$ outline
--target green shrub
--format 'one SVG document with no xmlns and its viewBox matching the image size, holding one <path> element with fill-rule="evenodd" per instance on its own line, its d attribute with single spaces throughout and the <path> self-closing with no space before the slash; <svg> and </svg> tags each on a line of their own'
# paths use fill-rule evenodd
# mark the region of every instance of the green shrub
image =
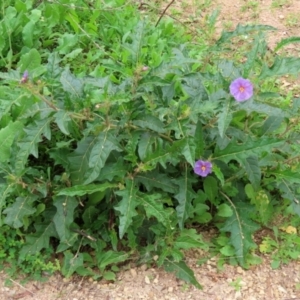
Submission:
<svg viewBox="0 0 300 300">
<path fill-rule="evenodd" d="M 1 224 L 20 231 L 25 240 L 18 254 L 19 264 L 46 249 L 63 255 L 61 270 L 66 277 L 75 273 L 114 280 L 117 264 L 138 256 L 140 262 L 154 263 L 174 272 L 180 277 L 200 287 L 192 272 L 185 264 L 183 250 L 195 247 L 208 250 L 208 245 L 194 228 L 195 224 L 211 224 L 228 236 L 228 242 L 236 262 L 246 268 L 251 262 L 252 250 L 257 248 L 251 236 L 271 219 L 275 208 L 281 205 L 282 198 L 289 199 L 292 210 L 300 216 L 298 196 L 300 180 L 298 169 L 298 134 L 297 125 L 300 101 L 290 96 L 288 106 L 280 94 L 265 82 L 285 74 L 297 74 L 300 64 L 299 58 L 277 56 L 271 66 L 268 62 L 264 31 L 274 29 L 268 26 L 238 26 L 234 32 L 224 32 L 212 47 L 200 35 L 198 45 L 189 43 L 189 36 L 184 37 L 182 29 L 171 22 L 162 20 L 156 28 L 147 17 L 141 17 L 136 7 L 117 0 L 107 1 L 105 5 L 92 2 L 37 3 L 16 1 L 13 7 L 3 3 L 0 30 L 1 71 L 0 100 L 1 125 L 0 136 L 0 188 Z M 228 57 L 226 49 L 234 37 L 250 35 L 249 50 L 242 63 Z M 234 94 L 237 102 L 228 91 L 230 86 L 246 97 Z M 247 85 L 244 81 L 232 83 L 238 78 L 247 78 Z M 283 41 L 279 47 L 290 41 Z"/>
</svg>

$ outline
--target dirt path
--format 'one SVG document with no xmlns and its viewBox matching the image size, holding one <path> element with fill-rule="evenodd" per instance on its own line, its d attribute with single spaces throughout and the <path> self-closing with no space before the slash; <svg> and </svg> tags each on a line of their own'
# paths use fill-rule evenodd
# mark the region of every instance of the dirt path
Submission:
<svg viewBox="0 0 300 300">
<path fill-rule="evenodd" d="M 197 253 L 192 257 L 188 257 L 187 262 L 194 271 L 198 280 L 203 286 L 203 290 L 197 290 L 192 286 L 176 279 L 174 275 L 166 273 L 162 270 L 148 268 L 144 266 L 138 267 L 130 266 L 119 274 L 117 282 L 113 283 L 98 282 L 80 278 L 74 277 L 69 280 L 65 280 L 58 275 L 51 277 L 47 283 L 33 282 L 23 285 L 20 280 L 9 280 L 4 273 L 0 273 L 0 300 L 52 300 L 56 299 L 71 300 L 117 300 L 132 299 L 183 300 L 187 299 L 208 300 L 279 300 L 300 299 L 300 261 L 295 261 L 277 270 L 272 270 L 267 260 L 262 264 L 245 271 L 239 267 L 226 266 L 225 270 L 221 272 L 217 271 L 215 260 L 208 261 L 204 266 L 198 267 L 197 262 Z M 271 48 L 282 38 L 300 34 L 300 0 L 246 1 L 218 0 L 212 5 L 221 9 L 217 24 L 220 32 L 222 28 L 229 30 L 233 29 L 238 23 L 267 24 L 275 27 L 279 30 L 269 36 L 269 43 Z M 212 11 L 211 7 L 205 6 L 208 0 L 184 0 L 175 2 L 170 13 L 176 13 L 176 9 L 185 12 L 185 17 L 197 18 L 200 14 L 200 5 L 204 14 Z M 300 56 L 299 44 L 287 46 L 286 49 Z M 5 281 L 11 282 L 10 286 L 5 286 Z"/>
<path fill-rule="evenodd" d="M 29 300 L 55 300 L 59 299 L 68 300 L 137 300 L 141 299 L 154 300 L 183 300 L 188 299 L 201 300 L 281 300 L 300 299 L 300 262 L 294 262 L 277 270 L 270 269 L 270 263 L 266 261 L 262 264 L 252 268 L 246 271 L 239 267 L 226 266 L 224 271 L 217 272 L 216 260 L 211 260 L 201 267 L 197 266 L 196 260 L 188 259 L 189 265 L 194 270 L 196 277 L 203 287 L 203 290 L 199 290 L 192 286 L 175 278 L 173 274 L 166 273 L 162 270 L 148 268 L 144 265 L 138 268 L 133 267 L 123 271 L 118 275 L 118 279 L 116 283 L 106 283 L 87 280 L 74 277 L 69 280 L 65 280 L 58 275 L 51 277 L 47 283 L 31 282 L 22 287 L 14 282 L 12 287 L 5 287 L 2 280 L 0 287 L 0 300 L 14 300 L 18 299 Z"/>
</svg>

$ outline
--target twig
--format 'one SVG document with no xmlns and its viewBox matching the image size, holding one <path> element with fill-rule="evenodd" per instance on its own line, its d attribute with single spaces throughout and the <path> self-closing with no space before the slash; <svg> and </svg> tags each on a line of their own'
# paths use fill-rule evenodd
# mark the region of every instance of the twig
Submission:
<svg viewBox="0 0 300 300">
<path fill-rule="evenodd" d="M 172 0 L 166 7 L 160 16 L 157 22 L 156 23 L 155 27 L 157 27 L 162 18 L 165 14 L 168 9 L 175 1 L 176 0 Z"/>
<path fill-rule="evenodd" d="M 29 290 L 17 282 L 10 278 L 6 278 L 8 279 L 13 282 L 13 283 L 17 285 L 28 292 L 32 295 L 34 295 L 34 293 Z"/>
</svg>

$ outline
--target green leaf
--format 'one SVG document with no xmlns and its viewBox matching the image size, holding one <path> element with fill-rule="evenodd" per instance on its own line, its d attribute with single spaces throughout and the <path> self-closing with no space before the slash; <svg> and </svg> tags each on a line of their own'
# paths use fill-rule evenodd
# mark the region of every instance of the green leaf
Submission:
<svg viewBox="0 0 300 300">
<path fill-rule="evenodd" d="M 220 253 L 227 257 L 234 257 L 235 255 L 235 251 L 234 247 L 230 245 L 227 245 L 225 246 L 220 249 Z"/>
<path fill-rule="evenodd" d="M 74 219 L 74 211 L 75 209 L 78 205 L 78 201 L 74 198 L 66 196 L 67 197 L 61 196 L 59 196 L 54 198 L 54 200 L 53 204 L 57 209 L 56 213 L 53 218 L 53 221 L 58 235 L 61 243 L 65 243 L 69 244 L 69 248 L 71 246 L 74 241 L 74 239 L 71 243 L 74 233 L 70 231 L 70 225 L 73 223 Z"/>
<path fill-rule="evenodd" d="M 145 32 L 146 31 L 145 28 L 146 27 L 145 20 L 140 20 L 134 27 L 134 31 L 131 35 L 132 43 L 130 44 L 124 44 L 124 47 L 130 51 L 132 58 L 132 62 L 135 67 L 139 62 L 140 60 L 140 57 L 143 45 L 143 40 Z"/>
<path fill-rule="evenodd" d="M 227 99 L 227 100 L 223 107 L 222 112 L 219 113 L 218 118 L 218 127 L 221 138 L 223 138 L 228 127 L 232 119 L 231 104 L 231 103 L 230 99 Z"/>
<path fill-rule="evenodd" d="M 77 145 L 77 147 L 75 151 L 69 155 L 68 159 L 69 161 L 69 170 L 73 185 L 78 184 L 80 184 L 84 182 L 84 177 L 87 172 L 89 168 L 89 159 L 91 151 L 93 147 L 97 141 L 97 137 L 84 137 Z"/>
<path fill-rule="evenodd" d="M 208 250 L 208 244 L 206 243 L 202 240 L 202 236 L 197 233 L 195 229 L 183 229 L 180 233 L 179 237 L 175 240 L 174 246 L 179 249 L 183 249 L 200 248 L 207 250 Z"/>
<path fill-rule="evenodd" d="M 100 174 L 100 172 L 104 165 L 110 153 L 114 150 L 120 151 L 120 147 L 116 144 L 116 140 L 110 131 L 106 130 L 107 131 L 102 132 L 98 135 L 92 148 L 90 153 L 89 162 L 89 168 L 86 173 L 85 180 L 84 184 L 88 184 L 95 180 Z"/>
<path fill-rule="evenodd" d="M 64 90 L 64 91 L 68 92 L 73 96 L 79 98 L 81 97 L 83 90 L 83 84 L 82 80 L 75 77 L 69 70 L 70 69 L 65 69 L 61 74 L 60 81 Z"/>
<path fill-rule="evenodd" d="M 215 152 L 214 160 L 215 159 L 221 160 L 227 163 L 231 160 L 235 160 L 243 163 L 245 159 L 251 156 L 261 155 L 264 152 L 271 152 L 274 148 L 279 147 L 283 144 L 284 141 L 271 138 L 263 138 L 263 137 L 255 141 L 249 137 L 244 144 L 239 144 L 235 141 L 231 142 L 226 148 L 221 150 L 217 148 Z"/>
<path fill-rule="evenodd" d="M 278 51 L 278 50 L 287 45 L 292 43 L 296 43 L 300 42 L 300 37 L 290 37 L 288 38 L 283 39 L 279 42 L 278 42 L 274 49 L 274 52 Z"/>
<path fill-rule="evenodd" d="M 11 147 L 14 140 L 18 133 L 22 130 L 23 126 L 22 122 L 17 121 L 15 122 L 11 122 L 4 128 L 0 130 L 0 150 L 1 148 L 0 155 L 0 162 L 4 162 L 8 160 L 10 158 L 11 154 Z"/>
<path fill-rule="evenodd" d="M 106 190 L 109 189 L 116 188 L 119 186 L 116 184 L 104 183 L 102 184 L 97 184 L 81 185 L 77 185 L 72 187 L 66 188 L 60 190 L 57 195 L 59 196 L 63 195 L 72 197 L 73 196 L 83 196 L 89 194 L 93 194 L 93 193 L 101 191 L 101 192 Z"/>
<path fill-rule="evenodd" d="M 233 212 L 230 206 L 224 203 L 218 206 L 218 211 L 217 215 L 221 217 L 231 217 L 233 214 Z"/>
<path fill-rule="evenodd" d="M 216 179 L 210 176 L 208 178 L 207 176 L 204 180 L 203 187 L 204 185 L 204 191 L 211 203 L 216 204 L 215 201 L 215 199 L 218 194 L 218 185 Z"/>
<path fill-rule="evenodd" d="M 255 248 L 256 246 L 252 239 L 252 235 L 258 230 L 260 226 L 251 220 L 251 215 L 254 211 L 252 206 L 245 202 L 241 202 L 235 203 L 231 202 L 231 206 L 233 214 L 230 218 L 229 217 L 219 231 L 224 232 L 230 232 L 230 240 L 232 245 L 235 249 L 236 258 L 241 265 L 245 267 L 247 265 L 246 260 L 246 256 L 250 250 Z"/>
<path fill-rule="evenodd" d="M 139 203 L 136 195 L 138 191 L 138 190 L 135 185 L 133 180 L 126 180 L 126 185 L 125 189 L 117 192 L 115 193 L 123 198 L 122 199 L 116 207 L 115 205 L 115 210 L 120 211 L 119 232 L 120 239 L 122 239 L 124 235 L 127 231 L 132 222 L 132 218 L 137 215 L 136 208 L 136 207 Z"/>
<path fill-rule="evenodd" d="M 195 152 L 195 156 L 196 160 L 201 158 L 202 157 L 204 152 L 204 148 L 205 144 L 204 143 L 204 139 L 202 125 L 201 121 L 199 120 L 197 123 L 194 136 L 195 144 L 196 145 Z"/>
<path fill-rule="evenodd" d="M 262 135 L 265 135 L 271 133 L 277 129 L 279 128 L 282 123 L 284 119 L 282 116 L 278 116 L 278 115 L 276 116 L 269 116 L 265 121 L 262 127 Z"/>
<path fill-rule="evenodd" d="M 64 134 L 69 135 L 70 133 L 69 128 L 71 120 L 71 118 L 69 114 L 69 112 L 61 110 L 54 114 L 54 118 L 56 123 L 59 128 Z"/>
<path fill-rule="evenodd" d="M 223 186 L 225 182 L 223 173 L 222 173 L 220 168 L 215 164 L 213 164 L 212 170 L 216 177 L 220 180 L 221 184 L 221 186 Z"/>
<path fill-rule="evenodd" d="M 6 200 L 7 198 L 10 194 L 13 189 L 13 187 L 11 183 L 10 185 L 4 184 L 0 184 L 0 226 L 2 226 L 2 207 L 6 204 Z"/>
<path fill-rule="evenodd" d="M 177 187 L 176 186 L 171 180 L 170 176 L 166 174 L 156 171 L 158 170 L 154 170 L 146 173 L 141 173 L 135 177 L 135 180 L 140 183 L 141 183 L 145 186 L 148 191 L 152 191 L 155 187 L 163 191 L 170 193 L 174 193 Z"/>
<path fill-rule="evenodd" d="M 116 281 L 116 274 L 114 272 L 110 271 L 107 271 L 103 273 L 103 279 L 110 281 Z"/>
<path fill-rule="evenodd" d="M 195 143 L 194 138 L 190 138 L 186 137 L 183 139 L 182 139 L 184 142 L 183 148 L 181 153 L 183 154 L 187 162 L 193 167 L 195 163 L 195 151 L 196 147 Z"/>
<path fill-rule="evenodd" d="M 269 116 L 277 116 L 284 117 L 289 116 L 287 112 L 279 108 L 263 103 L 257 101 L 249 100 L 241 103 L 239 103 L 240 108 L 245 110 L 249 113 L 254 112 L 265 114 Z M 256 98 L 260 101 L 264 101 L 265 93 L 263 94 L 258 94 Z"/>
<path fill-rule="evenodd" d="M 277 181 L 285 181 L 289 183 L 289 184 L 294 183 L 300 183 L 300 176 L 299 172 L 294 172 L 290 170 L 281 170 L 277 169 L 277 170 L 268 171 L 266 172 L 266 176 L 275 176 Z"/>
<path fill-rule="evenodd" d="M 83 266 L 83 261 L 84 261 L 83 257 L 83 253 L 77 253 L 74 255 L 69 251 L 68 250 L 64 252 L 64 259 L 61 271 L 62 271 L 63 276 L 64 276 L 67 278 L 71 277 L 71 276 L 76 270 L 78 268 Z"/>
<path fill-rule="evenodd" d="M 141 160 L 144 160 L 146 157 L 147 156 L 151 154 L 152 150 L 152 145 L 157 143 L 158 137 L 157 135 L 149 132 L 145 132 L 141 137 L 138 146 L 138 153 Z"/>
<path fill-rule="evenodd" d="M 50 124 L 53 118 L 45 118 L 45 119 L 37 121 L 31 124 L 26 128 L 24 130 L 26 133 L 24 137 L 20 141 L 18 144 L 20 149 L 17 155 L 15 164 L 16 168 L 16 172 L 19 173 L 23 172 L 24 167 L 26 164 L 29 155 L 31 154 L 38 159 L 38 143 L 43 140 L 43 136 L 50 140 L 51 136 Z"/>
<path fill-rule="evenodd" d="M 117 161 L 118 162 L 111 163 L 107 163 L 107 161 L 102 169 L 101 169 L 99 177 L 98 176 L 97 181 L 104 181 L 108 180 L 111 181 L 114 179 L 123 179 L 126 175 L 128 171 L 128 167 L 124 162 L 123 157 L 120 156 Z"/>
<path fill-rule="evenodd" d="M 39 52 L 37 49 L 33 48 L 27 53 L 23 55 L 22 56 L 18 65 L 18 66 L 21 70 L 21 72 L 25 72 L 23 71 L 27 70 L 29 71 L 29 73 L 35 69 L 37 69 L 41 64 L 41 57 Z"/>
<path fill-rule="evenodd" d="M 105 251 L 107 252 L 97 254 L 98 266 L 101 272 L 103 272 L 108 265 L 115 264 L 126 261 L 128 259 L 129 255 L 128 253 L 122 252 L 116 252 L 111 250 Z"/>
<path fill-rule="evenodd" d="M 170 214 L 166 209 L 163 204 L 162 197 L 162 195 L 158 194 L 138 194 L 139 201 L 142 205 L 146 212 L 147 217 L 150 219 L 151 217 L 155 217 L 158 221 L 166 227 L 169 228 L 170 226 Z"/>
<path fill-rule="evenodd" d="M 248 177 L 254 188 L 256 190 L 258 189 L 260 185 L 261 175 L 261 171 L 259 166 L 259 162 L 257 156 L 248 156 L 244 161 L 245 170 L 246 170 Z"/>
<path fill-rule="evenodd" d="M 22 261 L 25 257 L 34 255 L 38 253 L 43 249 L 49 249 L 50 237 L 57 237 L 57 234 L 53 223 L 52 220 L 53 217 L 55 212 L 49 210 L 44 212 L 45 220 L 43 223 L 37 223 L 35 224 L 35 228 L 36 232 L 34 234 L 30 235 L 30 234 L 26 236 L 26 243 L 22 248 L 19 254 L 19 257 Z"/>
<path fill-rule="evenodd" d="M 282 58 L 278 56 L 276 56 L 273 65 L 270 67 L 266 65 L 263 66 L 261 73 L 258 78 L 261 80 L 275 76 L 280 76 L 290 74 L 298 74 L 300 67 L 300 59 L 297 57 L 288 57 Z"/>
<path fill-rule="evenodd" d="M 26 217 L 34 214 L 36 210 L 37 209 L 33 207 L 33 203 L 37 198 L 38 197 L 31 195 L 30 195 L 26 197 L 17 197 L 14 203 L 3 211 L 4 214 L 6 214 L 6 218 L 4 219 L 4 223 L 14 228 L 19 228 L 23 226 L 24 224 L 23 219 Z"/>
<path fill-rule="evenodd" d="M 196 193 L 194 191 L 191 185 L 195 182 L 195 178 L 190 175 L 190 172 L 188 172 L 188 168 L 186 164 L 183 172 L 182 177 L 181 177 L 173 181 L 179 186 L 179 191 L 174 197 L 178 200 L 179 204 L 176 208 L 179 227 L 182 229 L 184 228 L 184 222 L 192 215 L 193 211 L 192 200 L 196 197 Z"/>
<path fill-rule="evenodd" d="M 149 129 L 155 131 L 153 132 L 163 133 L 165 132 L 164 125 L 164 123 L 154 116 L 152 115 L 144 114 L 139 117 L 136 117 L 141 119 L 134 120 L 132 123 L 135 125 L 145 129 Z"/>
<path fill-rule="evenodd" d="M 202 289 L 202 287 L 198 282 L 194 275 L 194 272 L 187 266 L 185 262 L 181 261 L 182 262 L 173 262 L 168 260 L 164 262 L 164 267 L 167 272 L 174 272 L 176 275 L 176 277 L 187 282 L 192 284 L 199 289 Z"/>
<path fill-rule="evenodd" d="M 227 41 L 234 37 L 241 35 L 248 35 L 248 34 L 253 32 L 254 31 L 260 31 L 277 30 L 274 27 L 266 25 L 246 25 L 244 26 L 240 24 L 238 24 L 238 25 L 234 31 L 229 32 L 223 31 L 221 35 L 221 36 L 217 42 L 217 46 L 218 45 Z"/>
</svg>

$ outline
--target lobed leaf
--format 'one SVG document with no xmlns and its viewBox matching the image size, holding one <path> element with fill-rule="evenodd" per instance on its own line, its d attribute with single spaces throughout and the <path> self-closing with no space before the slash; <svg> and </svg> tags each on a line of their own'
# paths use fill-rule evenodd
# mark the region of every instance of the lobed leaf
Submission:
<svg viewBox="0 0 300 300">
<path fill-rule="evenodd" d="M 235 254 L 237 259 L 242 266 L 246 267 L 246 256 L 250 250 L 255 248 L 256 244 L 253 242 L 252 235 L 258 230 L 260 226 L 251 220 L 251 215 L 255 209 L 252 206 L 245 202 L 239 202 L 235 203 L 231 202 L 232 209 L 234 214 L 226 220 L 224 224 L 220 229 L 221 232 L 230 232 L 230 240 L 235 250 Z"/>
<path fill-rule="evenodd" d="M 137 196 L 138 189 L 135 185 L 134 181 L 127 179 L 126 182 L 125 189 L 117 192 L 115 193 L 123 198 L 122 199 L 116 207 L 115 205 L 115 210 L 119 211 L 120 212 L 119 231 L 119 236 L 121 240 L 127 231 L 132 222 L 133 217 L 137 215 L 136 208 L 136 207 L 139 203 Z"/>
<path fill-rule="evenodd" d="M 199 289 L 202 289 L 202 287 L 197 280 L 194 275 L 194 272 L 188 267 L 184 261 L 178 262 L 177 262 L 169 261 L 169 260 L 164 263 L 164 267 L 167 272 L 174 272 L 176 275 L 176 277 L 187 282 L 192 284 Z"/>
</svg>

